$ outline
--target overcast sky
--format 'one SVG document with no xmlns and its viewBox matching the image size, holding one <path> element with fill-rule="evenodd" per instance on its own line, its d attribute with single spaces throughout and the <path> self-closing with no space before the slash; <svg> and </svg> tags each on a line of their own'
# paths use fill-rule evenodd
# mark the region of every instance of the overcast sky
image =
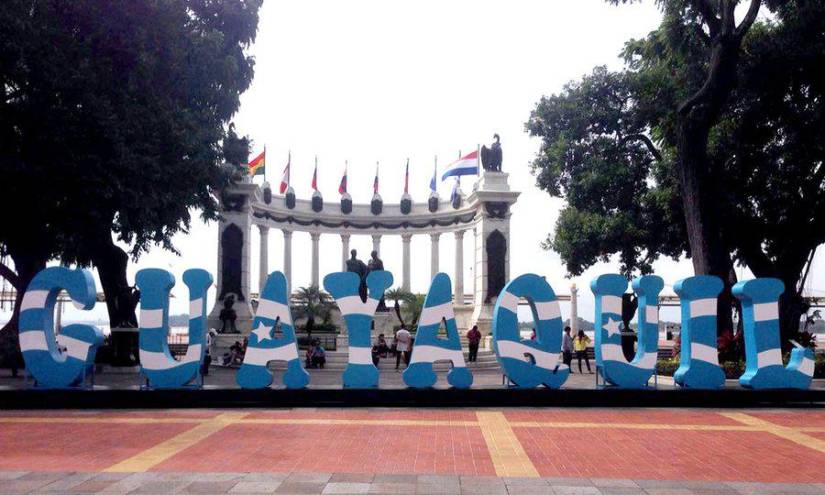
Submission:
<svg viewBox="0 0 825 495">
<path fill-rule="evenodd" d="M 558 293 L 568 293 L 572 281 L 581 287 L 580 315 L 593 320 L 593 305 L 588 283 L 594 276 L 615 270 L 615 265 L 601 263 L 576 279 L 568 279 L 558 255 L 541 249 L 540 244 L 552 230 L 563 202 L 537 189 L 528 166 L 540 143 L 524 134 L 524 124 L 540 96 L 559 92 L 567 81 L 577 79 L 599 64 L 620 69 L 619 53 L 626 39 L 645 36 L 661 20 L 653 1 L 615 8 L 602 0 L 468 1 L 266 1 L 260 13 L 259 34 L 251 51 L 256 58 L 255 77 L 235 119 L 237 129 L 254 140 L 253 156 L 267 146 L 267 179 L 277 185 L 289 149 L 292 153 L 292 183 L 299 198 L 309 198 L 313 158 L 319 159 L 319 188 L 327 201 L 338 203 L 337 187 L 345 160 L 349 161 L 349 189 L 355 202 L 369 202 L 376 160 L 380 162 L 381 193 L 385 202 L 397 202 L 402 192 L 405 160 L 410 158 L 410 192 L 416 201 L 426 200 L 435 155 L 442 166 L 500 133 L 504 155 L 503 170 L 510 174 L 510 187 L 522 193 L 511 213 L 511 275 L 532 272 L 545 276 Z M 187 305 L 180 274 L 187 268 L 200 267 L 216 272 L 217 225 L 197 223 L 189 235 L 175 238 L 181 257 L 156 248 L 129 268 L 130 282 L 139 268 L 160 267 L 173 271 L 178 281 L 171 311 L 185 313 Z M 430 276 L 429 236 L 415 236 L 412 245 L 412 290 L 426 292 Z M 293 288 L 310 284 L 310 235 L 297 232 L 293 238 Z M 340 237 L 321 236 L 321 275 L 340 269 Z M 388 237 L 381 243 L 385 267 L 401 282 L 401 237 Z M 658 262 L 656 273 L 664 278 L 668 293 L 676 280 L 693 274 L 690 263 L 665 260 Z M 283 235 L 270 231 L 269 266 L 272 271 L 282 269 Z M 441 236 L 441 269 L 452 276 L 454 265 L 453 236 Z M 465 289 L 472 289 L 472 242 L 465 242 Z M 257 291 L 258 243 L 257 228 L 252 237 L 252 290 Z M 351 246 L 366 256 L 371 246 L 370 236 L 353 236 Z M 105 305 L 97 305 L 93 317 L 104 317 Z M 676 310 L 666 310 L 661 318 L 677 319 Z M 450 184 L 439 186 L 441 196 L 449 196 Z M 464 192 L 472 189 L 470 177 L 462 181 Z M 72 309 L 66 319 L 81 316 Z"/>
</svg>

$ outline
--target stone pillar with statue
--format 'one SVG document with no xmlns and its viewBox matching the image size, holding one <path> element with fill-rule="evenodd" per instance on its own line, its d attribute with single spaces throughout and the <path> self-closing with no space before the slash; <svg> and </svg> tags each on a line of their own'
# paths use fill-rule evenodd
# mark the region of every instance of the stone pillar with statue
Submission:
<svg viewBox="0 0 825 495">
<path fill-rule="evenodd" d="M 254 184 L 247 182 L 241 182 L 232 185 L 221 191 L 220 200 L 222 212 L 219 224 L 218 241 L 217 285 L 216 300 L 208 318 L 208 327 L 228 334 L 235 333 L 249 334 L 253 316 L 250 300 L 250 271 L 252 220 L 252 210 L 250 206 L 253 201 L 261 201 L 255 196 L 261 194 L 261 190 Z"/>
<path fill-rule="evenodd" d="M 493 309 L 498 296 L 510 277 L 510 223 L 511 207 L 517 200 L 519 192 L 511 191 L 508 182 L 508 174 L 502 172 L 502 153 L 498 135 L 494 135 L 495 143 L 489 148 L 482 146 L 481 155 L 483 170 L 476 187 L 468 199 L 469 203 L 477 209 L 474 228 L 475 238 L 475 247 L 473 272 L 474 276 L 473 314 L 471 320 L 485 336 L 490 334 Z"/>
</svg>

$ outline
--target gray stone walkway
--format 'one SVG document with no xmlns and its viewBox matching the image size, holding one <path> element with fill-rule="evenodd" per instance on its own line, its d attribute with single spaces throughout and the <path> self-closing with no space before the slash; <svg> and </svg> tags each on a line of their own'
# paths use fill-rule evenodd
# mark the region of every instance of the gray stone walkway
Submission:
<svg viewBox="0 0 825 495">
<path fill-rule="evenodd" d="M 418 475 L 385 475 L 334 473 L 301 474 L 215 473 L 80 473 L 58 472 L 22 472 L 0 471 L 0 495 L 45 494 L 216 494 L 365 494 L 526 495 L 552 494 L 559 495 L 689 495 L 825 494 L 825 484 L 778 484 L 762 483 L 571 478 L 512 478 Z"/>
<path fill-rule="evenodd" d="M 140 384 L 138 373 L 114 373 L 105 371 L 96 374 L 95 381 L 97 386 L 116 388 L 138 388 Z M 238 368 L 231 368 L 212 366 L 209 375 L 205 377 L 205 387 L 238 388 L 235 378 Z M 309 387 L 342 387 L 342 370 L 326 370 L 310 369 L 311 381 Z M 473 372 L 473 387 L 502 387 L 502 375 L 500 371 L 493 371 L 485 370 Z M 402 388 L 406 387 L 403 381 L 402 373 L 394 370 L 380 370 L 380 388 Z M 595 374 L 571 374 L 564 386 L 566 388 L 595 388 Z M 26 388 L 27 385 L 22 375 L 12 379 L 10 369 L 0 369 L 0 387 L 17 388 Z M 446 372 L 439 372 L 436 387 L 450 388 L 446 378 Z M 274 378 L 273 387 L 278 388 L 282 383 L 283 371 L 273 371 Z M 672 388 L 672 386 L 660 382 L 660 388 Z"/>
</svg>

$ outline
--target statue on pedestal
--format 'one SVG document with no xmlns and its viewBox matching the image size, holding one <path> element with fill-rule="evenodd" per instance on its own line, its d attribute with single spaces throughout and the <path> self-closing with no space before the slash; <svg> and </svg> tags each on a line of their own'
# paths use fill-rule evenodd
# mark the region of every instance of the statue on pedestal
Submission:
<svg viewBox="0 0 825 495">
<path fill-rule="evenodd" d="M 502 160 L 503 158 L 499 135 L 494 133 L 494 142 L 489 149 L 485 146 L 482 146 L 481 151 L 481 157 L 482 165 L 485 171 L 502 172 Z"/>
<path fill-rule="evenodd" d="M 237 329 L 235 324 L 237 317 L 237 313 L 233 308 L 235 301 L 235 296 L 230 294 L 225 297 L 223 301 L 224 306 L 219 315 L 219 318 L 221 322 L 221 327 L 219 331 L 222 334 L 227 333 L 236 334 L 240 333 Z"/>
<path fill-rule="evenodd" d="M 366 302 L 367 298 L 367 291 L 366 278 L 368 273 L 368 269 L 367 265 L 357 258 L 357 250 L 353 249 L 351 252 L 351 258 L 346 263 L 346 268 L 348 272 L 356 273 L 360 277 L 359 294 L 363 302 Z"/>
</svg>

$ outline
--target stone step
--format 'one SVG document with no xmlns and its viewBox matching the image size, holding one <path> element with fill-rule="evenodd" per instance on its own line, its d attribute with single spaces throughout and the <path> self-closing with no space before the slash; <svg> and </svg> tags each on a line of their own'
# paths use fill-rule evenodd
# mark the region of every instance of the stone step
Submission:
<svg viewBox="0 0 825 495">
<path fill-rule="evenodd" d="M 336 351 L 328 351 L 326 354 L 326 359 L 328 363 L 333 362 L 347 362 L 349 358 L 348 352 Z M 496 360 L 495 354 L 489 351 L 483 352 L 480 350 L 477 357 L 479 362 L 495 362 Z M 395 356 L 390 354 L 386 358 L 382 358 L 382 360 L 388 359 L 395 360 Z M 465 351 L 464 356 L 465 360 L 469 358 L 469 353 Z"/>
<path fill-rule="evenodd" d="M 500 369 L 498 362 L 492 362 L 484 363 L 480 362 L 476 362 L 466 363 L 469 370 L 487 371 Z M 390 371 L 395 369 L 395 359 L 390 359 L 380 361 L 378 368 L 382 371 Z M 343 371 L 346 367 L 346 362 L 337 362 L 331 363 L 328 361 L 325 366 L 324 370 L 337 371 Z M 452 368 L 449 362 L 436 362 L 433 366 L 434 371 L 439 372 L 445 372 Z M 286 369 L 286 363 L 282 362 L 273 362 L 267 367 L 271 370 L 276 371 L 282 371 Z M 405 367 L 402 361 L 401 367 L 402 371 Z"/>
</svg>

